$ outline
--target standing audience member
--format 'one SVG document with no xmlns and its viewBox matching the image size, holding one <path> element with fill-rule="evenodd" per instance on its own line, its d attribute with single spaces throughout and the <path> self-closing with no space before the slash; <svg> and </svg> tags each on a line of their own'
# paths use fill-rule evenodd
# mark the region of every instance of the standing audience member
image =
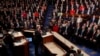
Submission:
<svg viewBox="0 0 100 56">
<path fill-rule="evenodd" d="M 58 32 L 59 32 L 59 27 L 56 22 L 55 25 L 53 27 L 53 31 Z"/>
<path fill-rule="evenodd" d="M 81 24 L 83 20 L 83 19 L 80 14 L 77 19 L 77 24 Z"/>
</svg>

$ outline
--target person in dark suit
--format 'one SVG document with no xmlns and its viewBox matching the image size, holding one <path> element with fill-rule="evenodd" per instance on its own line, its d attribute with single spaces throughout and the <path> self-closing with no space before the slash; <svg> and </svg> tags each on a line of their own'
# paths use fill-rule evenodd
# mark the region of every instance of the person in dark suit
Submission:
<svg viewBox="0 0 100 56">
<path fill-rule="evenodd" d="M 83 26 L 82 24 L 81 32 L 80 30 L 79 37 L 83 37 L 86 36 L 86 24 L 84 24 Z"/>
<path fill-rule="evenodd" d="M 94 14 L 91 20 L 90 18 L 90 23 L 97 23 L 98 20 L 97 20 L 95 15 Z"/>
<path fill-rule="evenodd" d="M 91 47 L 90 44 L 90 39 L 92 38 L 93 32 L 92 27 L 88 27 L 86 35 L 86 37 L 84 37 L 85 41 L 85 44 L 90 47 Z"/>
<path fill-rule="evenodd" d="M 100 29 L 97 29 L 97 31 L 94 35 L 92 41 L 93 39 L 93 44 L 95 45 L 96 49 L 100 48 Z"/>
<path fill-rule="evenodd" d="M 79 39 L 80 43 L 85 44 L 84 41 L 85 43 L 84 38 L 86 35 L 86 24 L 83 24 L 81 29 L 80 30 L 79 37 L 80 41 Z"/>
<path fill-rule="evenodd" d="M 39 30 L 37 30 L 36 29 L 34 38 L 35 46 L 35 55 L 38 56 L 39 56 L 38 50 L 40 46 L 41 47 L 40 45 L 42 44 L 42 38 L 41 34 Z"/>
<path fill-rule="evenodd" d="M 75 32 L 74 35 L 76 42 L 79 43 L 79 40 L 81 39 L 79 39 L 80 27 L 81 29 L 80 24 L 77 24 L 76 28 L 74 32 Z"/>
<path fill-rule="evenodd" d="M 64 33 L 64 35 L 67 39 L 70 39 L 71 33 L 72 32 L 71 29 L 70 22 L 68 20 L 68 24 L 67 22 L 63 35 Z M 67 36 L 68 37 L 66 37 L 66 36 Z"/>
</svg>

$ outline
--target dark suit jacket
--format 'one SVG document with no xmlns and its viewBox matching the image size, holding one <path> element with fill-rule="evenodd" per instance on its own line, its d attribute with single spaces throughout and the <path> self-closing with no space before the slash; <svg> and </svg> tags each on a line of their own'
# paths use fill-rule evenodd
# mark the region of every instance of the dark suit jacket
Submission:
<svg viewBox="0 0 100 56">
<path fill-rule="evenodd" d="M 60 30 L 60 34 L 61 32 L 62 36 L 65 31 L 66 27 L 61 27 Z"/>
<path fill-rule="evenodd" d="M 78 32 L 76 27 L 75 31 L 75 35 L 77 31 L 77 36 L 80 34 L 81 30 L 79 27 Z"/>
<path fill-rule="evenodd" d="M 83 35 L 80 37 L 85 37 L 86 35 L 86 31 L 87 33 L 86 27 L 83 32 L 82 34 L 82 30 L 84 29 L 80 29 L 80 31 L 79 35 Z"/>
<path fill-rule="evenodd" d="M 96 17 L 94 21 L 96 24 L 98 21 Z M 92 23 L 93 19 L 90 19 L 90 23 Z"/>
<path fill-rule="evenodd" d="M 100 33 L 97 37 L 97 33 L 96 33 L 93 38 L 95 39 L 97 43 L 100 43 Z"/>
<path fill-rule="evenodd" d="M 93 31 L 91 29 L 89 32 L 88 31 L 86 35 L 87 39 L 88 39 L 92 38 L 93 34 Z"/>
<path fill-rule="evenodd" d="M 37 46 L 39 43 L 41 43 L 42 39 L 41 33 L 40 32 L 36 30 L 35 32 L 34 41 Z"/>
</svg>

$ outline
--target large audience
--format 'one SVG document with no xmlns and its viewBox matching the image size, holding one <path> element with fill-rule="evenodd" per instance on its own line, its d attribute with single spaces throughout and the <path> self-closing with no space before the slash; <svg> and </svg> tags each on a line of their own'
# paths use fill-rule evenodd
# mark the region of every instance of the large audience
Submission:
<svg viewBox="0 0 100 56">
<path fill-rule="evenodd" d="M 49 29 L 50 29 L 59 33 L 65 37 L 66 38 L 72 41 L 76 41 L 76 42 L 80 43 L 80 42 L 89 46 L 92 46 L 90 45 L 95 46 L 92 44 L 97 44 L 95 45 L 99 46 L 100 40 L 100 14 L 96 11 L 100 11 L 100 5 L 98 4 L 100 1 L 98 0 L 69 0 L 71 1 L 67 0 L 57 0 L 54 5 L 53 13 L 52 14 L 52 18 L 49 24 Z"/>
<path fill-rule="evenodd" d="M 98 0 L 56 0 L 51 2 L 54 2 L 52 3 L 53 9 L 52 16 L 50 22 L 47 23 L 49 23 L 48 28 L 49 29 L 51 30 L 59 33 L 67 39 L 71 40 L 72 42 L 76 41 L 75 42 L 83 44 L 90 46 L 96 45 L 96 48 L 100 47 L 100 17 L 100 3 L 99 5 L 100 1 Z M 2 0 L 0 3 L 0 29 L 3 29 L 1 30 L 0 31 L 1 34 L 2 30 L 13 29 L 35 29 L 42 30 L 46 27 L 44 27 L 44 23 L 46 18 L 45 17 L 47 8 L 49 5 L 47 0 Z"/>
<path fill-rule="evenodd" d="M 41 1 L 35 0 L 15 0 L 17 1 L 13 0 L 9 0 L 5 1 L 7 0 L 2 0 L 0 3 L 0 27 L 1 25 L 3 29 L 8 29 L 15 28 L 13 29 L 17 28 L 21 28 L 28 29 L 36 28 L 37 25 L 43 25 L 45 12 L 47 7 L 47 4 L 45 0 L 39 0 Z"/>
</svg>

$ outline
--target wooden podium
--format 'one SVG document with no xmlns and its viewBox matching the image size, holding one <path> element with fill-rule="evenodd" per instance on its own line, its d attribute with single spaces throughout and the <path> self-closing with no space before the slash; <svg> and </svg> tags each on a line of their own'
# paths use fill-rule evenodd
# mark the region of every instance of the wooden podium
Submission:
<svg viewBox="0 0 100 56">
<path fill-rule="evenodd" d="M 41 36 L 43 37 L 43 41 L 44 49 L 47 54 L 47 56 L 66 56 L 66 54 L 67 52 L 55 42 L 53 35 L 49 32 L 47 32 L 46 35 Z"/>
<path fill-rule="evenodd" d="M 57 32 L 53 32 L 53 30 L 50 34 L 50 32 L 45 33 L 47 34 L 42 36 L 43 38 L 43 44 L 45 48 L 44 48 L 46 53 L 51 54 L 46 56 L 66 56 L 67 53 L 71 46 L 73 46 L 75 51 L 79 49 L 78 47 L 68 40 L 66 39 L 58 33 Z M 82 50 L 81 50 L 83 55 L 85 56 L 89 56 L 87 53 Z"/>
<path fill-rule="evenodd" d="M 20 32 L 14 32 L 12 35 L 14 39 L 15 43 L 14 41 L 14 56 L 29 56 L 29 44 L 24 35 Z"/>
</svg>

